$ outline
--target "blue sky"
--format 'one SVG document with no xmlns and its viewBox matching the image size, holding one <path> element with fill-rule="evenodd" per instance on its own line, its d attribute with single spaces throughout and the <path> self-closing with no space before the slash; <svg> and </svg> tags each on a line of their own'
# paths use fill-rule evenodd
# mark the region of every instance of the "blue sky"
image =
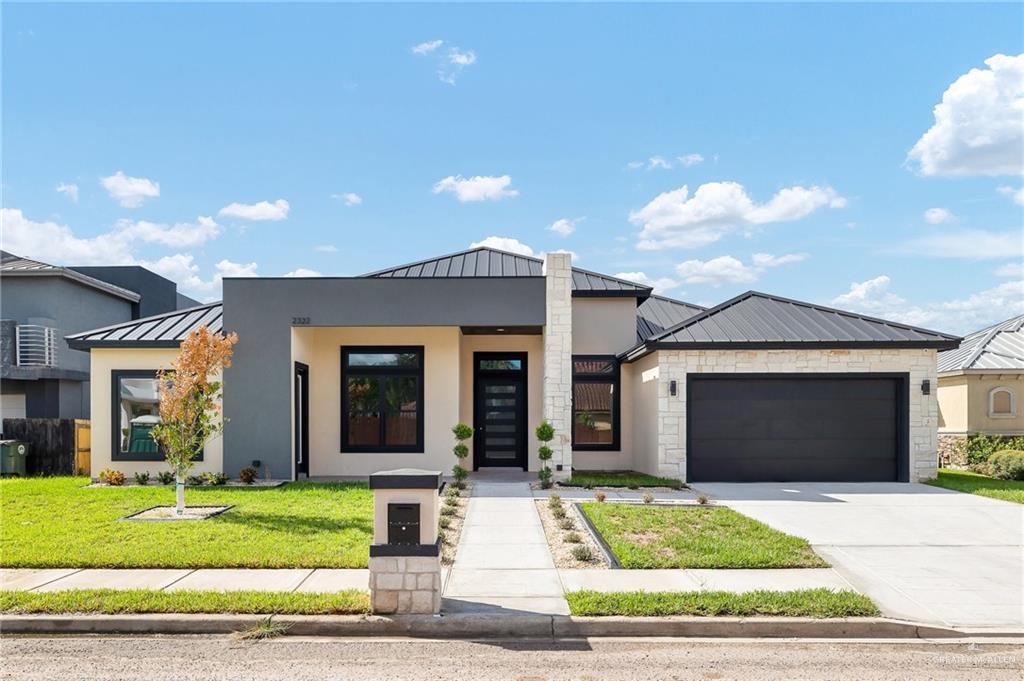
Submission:
<svg viewBox="0 0 1024 681">
<path fill-rule="evenodd" d="M 219 275 L 304 273 L 351 275 L 465 248 L 493 236 L 515 249 L 573 251 L 580 267 L 655 281 L 666 295 L 710 305 L 751 288 L 961 333 L 1024 311 L 1022 216 L 1024 12 L 1020 5 L 415 5 L 5 5 L 3 14 L 3 245 L 17 253 L 64 264 L 143 263 L 180 282 L 183 290 L 203 300 L 219 297 Z"/>
</svg>

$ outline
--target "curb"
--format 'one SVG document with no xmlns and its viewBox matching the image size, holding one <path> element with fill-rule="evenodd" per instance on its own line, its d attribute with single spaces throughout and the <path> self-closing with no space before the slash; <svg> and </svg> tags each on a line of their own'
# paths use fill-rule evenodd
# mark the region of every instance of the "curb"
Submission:
<svg viewBox="0 0 1024 681">
<path fill-rule="evenodd" d="M 455 639 L 555 639 L 595 637 L 830 638 L 873 638 L 902 639 L 1022 636 L 1022 631 L 989 630 L 965 632 L 950 628 L 884 618 L 856 618 L 822 619 L 777 617 L 584 617 L 537 615 L 498 617 L 482 614 L 452 614 L 443 616 L 411 615 L 390 617 L 370 616 L 276 616 L 274 621 L 291 625 L 287 635 L 338 637 L 401 637 Z M 0 631 L 9 634 L 227 634 L 249 629 L 263 619 L 265 615 L 238 615 L 144 614 L 140 615 L 0 615 Z"/>
</svg>

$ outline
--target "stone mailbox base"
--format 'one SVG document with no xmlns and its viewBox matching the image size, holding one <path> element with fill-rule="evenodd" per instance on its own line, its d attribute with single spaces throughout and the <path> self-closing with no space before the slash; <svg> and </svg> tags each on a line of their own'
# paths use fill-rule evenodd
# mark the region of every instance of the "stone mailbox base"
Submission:
<svg viewBox="0 0 1024 681">
<path fill-rule="evenodd" d="M 371 605 L 373 614 L 439 614 L 441 606 L 441 567 L 440 556 L 383 556 L 369 558 Z"/>
</svg>

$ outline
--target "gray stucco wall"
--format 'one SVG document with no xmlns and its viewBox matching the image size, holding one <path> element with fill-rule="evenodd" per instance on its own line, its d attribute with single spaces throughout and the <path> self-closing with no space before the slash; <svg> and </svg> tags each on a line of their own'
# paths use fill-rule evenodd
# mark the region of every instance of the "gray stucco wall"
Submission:
<svg viewBox="0 0 1024 681">
<path fill-rule="evenodd" d="M 146 317 L 179 309 L 177 297 L 177 286 L 174 282 L 140 266 L 95 266 L 91 267 L 75 267 L 71 269 L 92 277 L 141 294 L 141 299 L 137 305 L 136 317 Z"/>
<path fill-rule="evenodd" d="M 278 278 L 224 279 L 224 330 L 237 332 L 239 336 L 231 367 L 224 374 L 224 472 L 232 476 L 255 459 L 261 460 L 275 478 L 291 476 L 291 384 L 294 370 L 291 361 L 291 329 L 294 317 L 311 326 L 541 326 L 545 318 L 545 297 L 544 278 L 426 279 L 286 279 Z"/>
</svg>

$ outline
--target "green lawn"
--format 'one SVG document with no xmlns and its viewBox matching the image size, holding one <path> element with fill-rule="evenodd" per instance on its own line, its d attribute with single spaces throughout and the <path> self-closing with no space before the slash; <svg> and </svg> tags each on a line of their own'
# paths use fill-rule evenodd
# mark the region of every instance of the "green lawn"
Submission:
<svg viewBox="0 0 1024 681">
<path fill-rule="evenodd" d="M 665 568 L 782 568 L 827 567 L 827 563 L 817 556 L 805 540 L 785 534 L 728 508 L 696 506 L 650 506 L 590 502 L 580 505 L 624 568 L 642 569 Z"/>
<path fill-rule="evenodd" d="M 720 592 L 632 592 L 602 593 L 590 591 L 579 591 L 566 594 L 571 614 L 577 616 L 663 616 L 680 615 L 703 616 L 781 616 L 827 618 L 866 616 L 877 616 L 880 612 L 870 599 L 853 591 L 832 591 L 827 588 L 784 592 L 758 591 L 742 593 Z"/>
<path fill-rule="evenodd" d="M 966 471 L 947 469 L 939 469 L 937 478 L 927 483 L 934 486 L 1017 503 L 1024 504 L 1024 481 L 1001 480 Z"/>
<path fill-rule="evenodd" d="M 321 615 L 364 614 L 369 611 L 369 597 L 367 592 L 351 590 L 331 593 L 305 593 L 242 591 L 237 592 L 128 590 L 96 589 L 43 592 L 0 591 L 0 612 L 18 614 L 98 613 L 103 614 L 176 613 L 288 614 Z"/>
<path fill-rule="evenodd" d="M 683 486 L 680 480 L 653 476 L 642 473 L 629 471 L 575 471 L 567 481 L 560 483 L 560 486 L 581 487 L 669 487 L 677 489 Z"/>
<path fill-rule="evenodd" d="M 277 488 L 204 487 L 186 490 L 187 505 L 234 505 L 225 513 L 203 521 L 131 522 L 119 519 L 155 505 L 174 505 L 174 486 L 86 487 L 88 478 L 60 478 L 0 479 L 0 567 L 182 568 L 227 567 L 364 568 L 368 563 L 368 549 L 372 536 L 372 495 L 363 483 L 293 483 Z"/>
</svg>

